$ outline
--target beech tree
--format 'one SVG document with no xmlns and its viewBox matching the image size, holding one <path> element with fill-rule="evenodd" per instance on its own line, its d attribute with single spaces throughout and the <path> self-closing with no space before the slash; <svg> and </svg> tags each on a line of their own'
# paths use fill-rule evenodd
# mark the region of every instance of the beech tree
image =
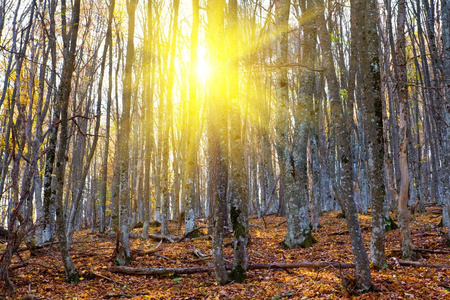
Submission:
<svg viewBox="0 0 450 300">
<path fill-rule="evenodd" d="M 68 137 L 68 109 L 72 83 L 71 84 L 75 63 L 76 45 L 77 43 L 80 13 L 81 0 L 74 1 L 72 12 L 72 19 L 70 22 L 70 28 L 67 36 L 63 36 L 64 44 L 64 60 L 63 69 L 60 86 L 56 96 L 56 104 L 59 108 L 60 114 L 60 130 L 58 140 L 58 149 L 56 157 L 55 177 L 56 183 L 52 192 L 55 196 L 55 204 L 57 223 L 57 234 L 59 242 L 59 246 L 64 266 L 66 281 L 70 283 L 75 283 L 79 281 L 79 274 L 74 265 L 69 252 L 69 245 L 66 234 L 66 226 L 65 213 L 63 209 L 63 197 L 65 180 L 66 150 L 69 142 Z M 66 8 L 63 3 L 63 12 Z M 66 30 L 63 27 L 63 32 Z"/>
<path fill-rule="evenodd" d="M 434 206 L 442 210 L 442 226 L 450 226 L 449 181 L 449 37 L 449 1 L 369 1 L 355 0 L 340 2 L 300 0 L 249 1 L 199 0 L 185 1 L 89 0 L 0 0 L 0 237 L 6 246 L 0 260 L 0 274 L 12 292 L 9 269 L 17 254 L 26 247 L 32 254 L 49 242 L 58 242 L 67 282 L 77 282 L 80 278 L 69 253 L 76 248 L 77 231 L 88 230 L 116 236 L 116 263 L 123 266 L 132 262 L 130 238 L 159 238 L 174 242 L 199 236 L 205 227 L 212 236 L 211 250 L 217 283 L 244 282 L 252 256 L 249 252 L 249 218 L 261 218 L 265 226 L 268 215 L 277 213 L 286 232 L 279 241 L 284 248 L 321 247 L 321 240 L 311 233 L 321 230 L 321 213 L 342 208 L 353 250 L 357 288 L 363 292 L 371 288 L 370 266 L 381 269 L 388 266 L 385 253 L 385 230 L 399 221 L 402 255 L 414 259 L 421 240 L 411 233 L 411 221 Z M 370 213 L 371 242 L 365 246 L 358 218 Z M 233 258 L 223 248 L 224 241 L 233 232 Z"/>
<path fill-rule="evenodd" d="M 248 193 L 249 189 L 248 177 L 246 173 L 246 165 L 244 149 L 245 138 L 242 129 L 243 124 L 245 121 L 243 117 L 243 104 L 240 100 L 239 76 L 238 72 L 240 55 L 239 46 L 239 33 L 238 4 L 236 0 L 229 1 L 229 27 L 228 32 L 229 37 L 228 44 L 229 51 L 228 60 L 228 68 L 230 92 L 227 103 L 230 116 L 230 131 L 229 135 L 230 143 L 230 191 L 231 195 L 230 204 L 230 217 L 234 235 L 234 267 L 230 274 L 230 278 L 238 282 L 243 282 L 247 266 L 247 250 L 249 223 L 248 217 L 249 211 L 249 197 Z"/>
<path fill-rule="evenodd" d="M 187 111 L 186 140 L 186 165 L 184 169 L 183 187 L 185 220 L 185 233 L 189 232 L 194 229 L 196 224 L 195 220 L 194 203 L 196 195 L 195 183 L 197 163 L 197 156 L 199 136 L 198 127 L 200 123 L 198 108 L 199 110 L 197 90 L 198 84 L 197 67 L 199 24 L 199 0 L 192 0 L 193 18 L 191 36 L 190 59 L 189 82 L 189 101 Z"/>
<path fill-rule="evenodd" d="M 447 199 L 446 207 L 442 208 L 447 210 L 447 215 L 450 219 L 450 186 L 449 181 L 450 175 L 448 166 L 450 165 L 450 1 L 446 0 L 441 0 L 442 22 L 442 38 L 443 50 L 442 54 L 443 70 L 444 100 L 444 108 L 442 111 L 443 116 L 441 117 L 443 121 L 442 128 L 442 139 L 441 144 L 442 166 L 441 183 L 443 190 L 443 195 L 444 199 Z M 450 229 L 448 232 L 448 241 L 450 241 Z M 450 224 L 448 220 L 446 224 Z M 445 217 L 445 212 L 442 213 Z"/>
<path fill-rule="evenodd" d="M 358 284 L 360 290 L 368 290 L 372 288 L 370 270 L 368 257 L 365 249 L 357 213 L 356 203 L 352 200 L 352 193 L 351 170 L 352 166 L 350 145 L 348 144 L 349 136 L 349 130 L 348 113 L 342 106 L 339 96 L 339 88 L 331 50 L 331 43 L 329 34 L 327 32 L 325 18 L 322 10 L 319 10 L 316 19 L 316 23 L 318 27 L 318 35 L 320 40 L 323 53 L 323 60 L 328 86 L 330 97 L 330 107 L 332 112 L 333 124 L 335 130 L 337 147 L 337 156 L 339 160 L 341 168 L 341 183 L 339 193 L 345 214 L 354 256 L 356 277 Z"/>
<path fill-rule="evenodd" d="M 225 48 L 220 46 L 219 37 L 223 37 L 224 31 L 224 19 L 225 1 L 221 0 L 211 0 L 208 4 L 208 31 L 209 46 L 211 49 L 211 59 L 216 67 L 212 75 L 210 82 L 208 108 L 208 123 L 207 128 L 208 132 L 209 158 L 209 168 L 210 184 L 208 185 L 210 198 L 210 211 L 212 215 L 213 237 L 213 246 L 212 253 L 214 260 L 214 269 L 217 282 L 222 285 L 228 283 L 228 275 L 224 265 L 222 245 L 223 241 L 224 223 L 224 211 L 226 211 L 227 202 L 226 198 L 227 182 L 227 157 L 226 140 L 224 134 L 224 130 L 227 122 L 224 102 L 226 99 L 224 90 L 225 82 L 223 74 L 226 64 Z"/>
<path fill-rule="evenodd" d="M 415 255 L 414 254 L 411 235 L 409 227 L 409 213 L 407 207 L 410 187 L 408 157 L 408 133 L 407 131 L 408 121 L 407 121 L 409 112 L 408 107 L 408 91 L 407 84 L 406 63 L 405 26 L 406 18 L 405 1 L 401 0 L 398 6 L 397 35 L 396 54 L 395 52 L 397 71 L 399 107 L 400 112 L 399 131 L 401 137 L 400 146 L 400 172 L 401 178 L 400 185 L 400 189 L 398 197 L 398 204 L 399 222 L 401 230 L 401 244 L 403 256 L 409 258 Z"/>
<path fill-rule="evenodd" d="M 120 244 L 117 250 L 116 264 L 121 265 L 126 265 L 131 263 L 131 254 L 129 242 L 129 230 L 130 214 L 129 183 L 128 175 L 129 169 L 129 151 L 130 123 L 130 113 L 132 93 L 132 71 L 135 58 L 134 47 L 135 16 L 138 0 L 127 0 L 128 26 L 127 49 L 126 55 L 125 72 L 123 81 L 122 110 L 118 140 L 119 145 L 118 148 L 119 153 L 118 161 L 120 170 L 119 181 L 119 205 L 120 209 L 119 224 L 119 229 L 115 231 L 119 238 Z"/>
<path fill-rule="evenodd" d="M 384 151 L 383 128 L 383 111 L 380 70 L 380 52 L 379 37 L 377 28 L 378 18 L 378 14 L 375 1 L 352 1 L 352 14 L 353 20 L 351 25 L 352 39 L 352 51 L 351 55 L 355 56 L 354 61 L 359 62 L 362 81 L 361 102 L 365 110 L 365 114 L 367 142 L 367 150 L 372 208 L 372 237 L 370 249 L 370 258 L 372 263 L 381 268 L 386 267 L 386 260 L 384 251 L 385 237 L 385 217 L 386 213 L 384 179 Z M 365 16 L 361 15 L 363 11 L 367 12 Z M 361 24 L 363 24 L 361 31 Z"/>
<path fill-rule="evenodd" d="M 286 205 L 287 227 L 286 237 L 284 243 L 288 248 L 309 247 L 313 242 L 309 225 L 308 209 L 306 189 L 307 184 L 306 165 L 306 142 L 308 135 L 307 125 L 307 120 L 304 119 L 307 108 L 306 104 L 299 104 L 300 110 L 296 112 L 298 121 L 301 123 L 296 125 L 295 131 L 300 139 L 294 143 L 297 146 L 291 146 L 289 135 L 291 130 L 290 119 L 290 107 L 288 75 L 287 69 L 288 65 L 288 40 L 290 1 L 275 1 L 277 20 L 276 26 L 279 37 L 277 48 L 277 63 L 279 70 L 277 85 L 277 140 L 277 151 L 281 175 L 281 183 Z"/>
</svg>

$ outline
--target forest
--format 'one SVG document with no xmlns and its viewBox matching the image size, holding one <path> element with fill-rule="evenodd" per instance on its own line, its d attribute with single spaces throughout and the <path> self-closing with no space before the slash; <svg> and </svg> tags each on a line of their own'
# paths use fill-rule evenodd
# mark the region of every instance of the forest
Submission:
<svg viewBox="0 0 450 300">
<path fill-rule="evenodd" d="M 450 0 L 11 0 L 0 0 L 0 299 L 330 299 L 343 298 L 374 299 L 450 299 Z"/>
</svg>

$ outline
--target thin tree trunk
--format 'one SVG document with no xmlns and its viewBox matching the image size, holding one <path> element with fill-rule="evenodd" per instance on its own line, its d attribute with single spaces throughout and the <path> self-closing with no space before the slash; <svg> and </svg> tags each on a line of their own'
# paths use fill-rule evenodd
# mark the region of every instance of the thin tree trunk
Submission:
<svg viewBox="0 0 450 300">
<path fill-rule="evenodd" d="M 242 127 L 243 121 L 242 117 L 243 113 L 242 104 L 239 98 L 239 81 L 238 70 L 239 62 L 238 9 L 237 0 L 231 0 L 229 3 L 229 17 L 230 21 L 229 36 L 229 72 L 228 70 L 230 91 L 228 104 L 230 112 L 230 123 L 231 127 L 230 136 L 230 160 L 231 164 L 230 175 L 230 190 L 231 195 L 230 204 L 230 216 L 234 234 L 234 266 L 229 278 L 239 283 L 244 281 L 247 265 L 247 254 L 246 252 L 248 240 L 248 222 L 249 185 L 248 178 L 245 167 L 246 163 L 244 152 L 244 139 Z"/>
<path fill-rule="evenodd" d="M 372 287 L 370 270 L 368 258 L 362 237 L 361 229 L 359 224 L 356 205 L 352 196 L 352 183 L 351 179 L 352 169 L 350 146 L 348 142 L 349 138 L 348 117 L 344 113 L 339 96 L 339 87 L 335 71 L 334 63 L 331 50 L 331 43 L 330 36 L 327 31 L 323 10 L 319 10 L 315 19 L 318 27 L 318 33 L 323 53 L 323 62 L 327 79 L 328 87 L 330 98 L 330 107 L 332 112 L 333 124 L 335 129 L 338 155 L 342 170 L 340 187 L 338 196 L 342 199 L 353 252 L 354 256 L 356 279 L 358 283 L 358 288 L 363 291 L 367 291 Z"/>
<path fill-rule="evenodd" d="M 52 194 L 52 188 L 53 182 L 52 177 L 56 152 L 57 137 L 59 126 L 52 126 L 49 133 L 48 146 L 44 173 L 43 196 L 44 213 L 43 232 L 43 241 L 49 241 L 53 233 L 53 225 L 55 213 L 54 208 L 55 210 L 54 194 Z M 49 16 L 50 18 L 50 30 L 49 47 L 51 52 L 52 64 L 52 71 L 50 80 L 50 84 L 56 85 L 56 65 L 57 61 L 56 54 L 55 20 L 56 4 L 56 0 L 52 0 L 50 4 Z M 52 125 L 57 123 L 60 117 L 60 108 L 56 101 L 56 94 L 53 96 L 53 89 L 48 89 L 47 98 L 51 98 L 54 99 L 55 104 L 52 111 Z"/>
<path fill-rule="evenodd" d="M 102 172 L 100 186 L 101 198 L 100 202 L 101 207 L 100 214 L 100 232 L 104 234 L 106 227 L 106 208 L 108 168 L 109 143 L 110 135 L 110 121 L 112 94 L 112 26 L 112 22 L 114 11 L 115 4 L 115 0 L 111 0 L 109 6 L 109 10 L 108 25 L 106 35 L 105 45 L 103 54 L 105 61 L 108 50 L 109 50 L 109 67 L 108 86 L 107 99 L 106 116 L 105 132 L 105 142 L 101 168 Z M 102 62 L 103 65 L 103 59 Z"/>
<path fill-rule="evenodd" d="M 153 1 L 149 0 L 146 9 L 146 20 L 147 24 L 144 45 L 144 56 L 145 58 L 143 67 L 144 73 L 144 96 L 146 101 L 145 106 L 145 125 L 147 129 L 145 133 L 144 168 L 145 175 L 144 176 L 144 203 L 143 216 L 144 220 L 143 225 L 142 238 L 146 241 L 149 237 L 149 224 L 151 217 L 151 213 L 150 209 L 151 203 L 151 178 L 150 174 L 152 173 L 152 155 L 155 147 L 154 142 L 153 117 L 154 119 L 153 100 L 153 91 L 152 87 L 154 78 L 154 67 L 152 55 L 153 45 Z"/>
<path fill-rule="evenodd" d="M 43 135 L 43 130 L 42 126 L 48 112 L 49 105 L 51 101 L 51 97 L 47 97 L 44 103 L 44 98 L 46 78 L 47 64 L 51 49 L 51 43 L 49 43 L 47 49 L 45 49 L 46 41 L 46 35 L 43 31 L 41 39 L 43 42 L 43 56 L 39 72 L 38 94 L 37 115 L 37 122 L 36 126 L 35 139 L 33 143 L 33 153 L 37 153 L 42 143 Z M 45 214 L 42 196 L 43 181 L 38 169 L 36 169 L 34 181 L 35 185 L 36 218 L 36 223 L 37 227 L 35 233 L 36 244 L 41 244 L 45 242 L 44 237 L 44 224 Z"/>
<path fill-rule="evenodd" d="M 120 179 L 119 150 L 119 134 L 116 134 L 116 139 L 114 155 L 114 163 L 113 176 L 110 191 L 111 189 L 111 197 L 110 197 L 112 205 L 111 220 L 111 225 L 116 232 L 120 231 L 119 230 L 119 193 L 120 189 L 119 184 Z M 119 112 L 118 80 L 119 76 L 115 76 L 115 108 L 116 106 L 115 117 L 116 122 L 115 126 L 120 129 L 121 124 Z M 118 72 L 121 66 L 122 56 L 122 49 L 120 36 L 118 33 L 117 38 L 118 51 L 116 72 Z"/>
<path fill-rule="evenodd" d="M 68 130 L 68 108 L 72 84 L 72 76 L 75 65 L 75 59 L 77 39 L 80 16 L 80 8 L 81 0 L 75 0 L 72 10 L 72 20 L 69 33 L 64 43 L 64 62 L 60 86 L 57 95 L 57 101 L 56 103 L 60 110 L 61 114 L 60 130 L 56 160 L 55 176 L 56 182 L 55 190 L 51 190 L 55 197 L 55 202 L 57 222 L 57 233 L 60 251 L 62 257 L 65 273 L 65 278 L 68 283 L 77 283 L 79 280 L 79 275 L 71 258 L 69 251 L 69 245 L 67 241 L 66 230 L 66 225 L 65 214 L 63 208 L 63 199 L 65 179 L 66 153 L 67 147 L 69 143 Z M 65 12 L 64 4 L 62 8 Z"/>
<path fill-rule="evenodd" d="M 442 208 L 447 211 L 447 216 L 450 216 L 450 184 L 449 180 L 450 176 L 450 105 L 450 0 L 441 0 L 442 22 L 442 30 L 443 50 L 442 54 L 443 70 L 444 70 L 443 77 L 445 101 L 444 108 L 442 111 L 443 115 L 442 117 L 444 125 L 442 127 L 441 155 L 443 168 L 441 170 L 441 185 L 443 189 L 443 199 L 448 200 Z M 447 244 L 450 244 L 450 230 L 447 231 Z M 448 224 L 450 224 L 450 220 L 448 220 Z"/>
<path fill-rule="evenodd" d="M 408 258 L 414 258 L 415 254 L 413 250 L 412 238 L 409 226 L 409 212 L 407 207 L 409 196 L 410 181 L 409 177 L 408 154 L 408 138 L 407 134 L 408 118 L 408 106 L 407 67 L 405 44 L 406 44 L 405 35 L 405 24 L 406 20 L 405 5 L 405 0 L 400 0 L 398 4 L 397 33 L 397 38 L 396 51 L 395 55 L 398 74 L 397 83 L 397 88 L 400 108 L 399 127 L 400 135 L 401 139 L 400 144 L 400 173 L 401 177 L 398 201 L 398 216 L 401 233 L 401 245 L 403 257 Z"/>
<path fill-rule="evenodd" d="M 186 164 L 184 168 L 185 172 L 183 183 L 183 193 L 185 197 L 184 201 L 185 205 L 185 234 L 196 227 L 194 208 L 195 194 L 195 178 L 197 162 L 197 135 L 196 131 L 199 124 L 198 120 L 199 116 L 198 111 L 199 109 L 197 91 L 197 78 L 196 74 L 197 62 L 198 35 L 199 25 L 199 0 L 192 0 L 193 12 L 192 30 L 191 35 L 190 61 L 189 88 L 188 119 L 186 139 L 187 138 Z"/>
<path fill-rule="evenodd" d="M 82 171 L 79 180 L 74 184 L 77 184 L 76 191 L 74 196 L 72 205 L 74 213 L 72 215 L 72 210 L 69 216 L 67 232 L 68 239 L 70 245 L 72 240 L 73 230 L 75 223 L 75 215 L 79 209 L 78 208 L 81 201 L 90 167 L 98 143 L 100 126 L 102 97 L 101 96 L 103 78 L 104 74 L 106 59 L 108 39 L 105 44 L 104 54 L 102 59 L 99 80 L 98 96 L 96 110 L 96 120 L 94 132 L 94 137 L 90 148 L 87 157 L 86 156 L 84 167 L 82 161 L 82 157 L 84 157 L 84 151 L 81 157 L 81 161 L 79 162 L 82 167 Z M 113 15 L 110 15 L 111 20 Z M 88 107 L 91 105 L 89 103 Z"/>
<path fill-rule="evenodd" d="M 169 57 L 170 63 L 168 71 L 167 89 L 166 93 L 165 114 L 166 124 L 164 125 L 164 131 L 162 139 L 162 157 L 163 161 L 162 172 L 162 199 L 161 222 L 161 233 L 165 235 L 169 233 L 168 223 L 170 198 L 171 192 L 170 184 L 169 161 L 169 153 L 170 147 L 169 143 L 173 119 L 172 114 L 172 92 L 174 83 L 175 69 L 175 59 L 178 34 L 178 22 L 179 0 L 173 0 L 173 15 L 171 32 L 170 51 Z M 175 148 L 175 145 L 171 146 Z"/>
<path fill-rule="evenodd" d="M 138 0 L 127 0 L 128 24 L 128 35 L 126 56 L 125 71 L 123 82 L 122 103 L 122 115 L 120 123 L 119 136 L 118 138 L 119 146 L 118 164 L 120 169 L 119 178 L 119 226 L 120 230 L 119 245 L 119 249 L 116 249 L 116 265 L 126 265 L 130 264 L 132 259 L 131 254 L 129 240 L 129 227 L 131 203 L 129 193 L 129 142 L 131 122 L 130 115 L 132 92 L 132 73 L 134 61 L 134 43 L 135 21 L 135 12 L 138 4 Z"/>
</svg>

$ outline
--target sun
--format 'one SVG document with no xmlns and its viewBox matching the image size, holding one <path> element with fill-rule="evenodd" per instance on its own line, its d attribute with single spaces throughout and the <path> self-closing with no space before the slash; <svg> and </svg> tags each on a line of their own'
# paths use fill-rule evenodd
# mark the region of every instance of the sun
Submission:
<svg viewBox="0 0 450 300">
<path fill-rule="evenodd" d="M 197 76 L 200 81 L 206 81 L 209 77 L 211 73 L 211 69 L 209 64 L 208 63 L 204 58 L 200 58 L 197 63 L 196 72 L 197 72 Z"/>
</svg>

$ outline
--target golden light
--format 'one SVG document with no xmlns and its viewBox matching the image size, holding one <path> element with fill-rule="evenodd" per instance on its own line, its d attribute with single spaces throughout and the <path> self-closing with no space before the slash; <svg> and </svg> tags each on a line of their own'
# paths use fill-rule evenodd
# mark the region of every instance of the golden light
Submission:
<svg viewBox="0 0 450 300">
<path fill-rule="evenodd" d="M 197 66 L 196 70 L 198 79 L 201 81 L 206 81 L 209 77 L 211 73 L 211 69 L 207 61 L 203 58 L 199 58 L 198 63 L 197 61 Z"/>
</svg>

